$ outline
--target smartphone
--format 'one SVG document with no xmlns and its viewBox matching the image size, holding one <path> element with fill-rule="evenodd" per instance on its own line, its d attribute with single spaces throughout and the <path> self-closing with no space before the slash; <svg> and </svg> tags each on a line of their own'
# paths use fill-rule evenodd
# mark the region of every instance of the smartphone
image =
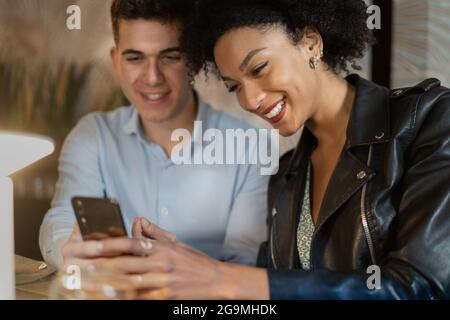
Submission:
<svg viewBox="0 0 450 320">
<path fill-rule="evenodd" d="M 126 237 L 127 233 L 122 214 L 119 205 L 114 199 L 104 198 L 74 197 L 72 199 L 72 204 L 83 240 L 99 240 L 111 237 Z"/>
</svg>

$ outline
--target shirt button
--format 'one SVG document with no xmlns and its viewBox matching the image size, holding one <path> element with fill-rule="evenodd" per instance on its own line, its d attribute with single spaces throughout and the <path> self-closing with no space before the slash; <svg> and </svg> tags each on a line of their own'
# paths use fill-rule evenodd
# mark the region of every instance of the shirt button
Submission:
<svg viewBox="0 0 450 320">
<path fill-rule="evenodd" d="M 160 214 L 164 215 L 168 215 L 169 213 L 169 212 L 168 208 L 164 207 L 163 206 L 160 210 Z"/>
<path fill-rule="evenodd" d="M 361 180 L 367 177 L 367 175 L 365 171 L 361 171 L 357 174 L 357 178 L 360 180 Z"/>
</svg>

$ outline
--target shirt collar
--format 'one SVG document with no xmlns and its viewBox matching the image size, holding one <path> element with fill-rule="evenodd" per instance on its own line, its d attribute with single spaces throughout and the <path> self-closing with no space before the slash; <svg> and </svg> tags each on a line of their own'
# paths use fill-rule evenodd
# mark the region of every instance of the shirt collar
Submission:
<svg viewBox="0 0 450 320">
<path fill-rule="evenodd" d="M 123 127 L 124 132 L 129 135 L 134 134 L 144 137 L 143 130 L 140 122 L 140 118 L 139 114 L 137 110 L 134 106 L 131 106 L 132 110 L 131 114 L 129 118 L 125 123 Z M 208 119 L 208 107 L 206 103 L 201 99 L 194 90 L 194 96 L 197 102 L 197 113 L 195 121 L 200 121 L 203 127 L 207 127 L 206 123 Z M 200 127 L 196 126 L 194 129 L 193 136 L 195 142 L 202 142 L 202 131 Z"/>
<path fill-rule="evenodd" d="M 123 127 L 124 132 L 127 134 L 139 134 L 140 132 L 141 127 L 139 119 L 139 115 L 135 107 L 131 105 L 132 110 L 131 114 L 129 118 L 125 123 Z"/>
<path fill-rule="evenodd" d="M 347 129 L 347 147 L 351 147 L 361 145 L 366 145 L 386 142 L 390 140 L 389 111 L 389 90 L 386 88 L 364 79 L 355 74 L 347 76 L 346 80 L 356 88 L 356 95 L 354 104 L 352 110 Z"/>
</svg>

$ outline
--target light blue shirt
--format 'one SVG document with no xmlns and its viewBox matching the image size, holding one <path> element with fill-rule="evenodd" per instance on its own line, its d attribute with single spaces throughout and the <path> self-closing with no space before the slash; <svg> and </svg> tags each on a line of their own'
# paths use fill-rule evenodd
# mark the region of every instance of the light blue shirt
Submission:
<svg viewBox="0 0 450 320">
<path fill-rule="evenodd" d="M 267 238 L 266 218 L 267 214 L 267 201 L 266 196 L 269 176 L 260 175 L 260 166 L 248 164 L 224 165 L 175 165 L 165 154 L 161 146 L 150 142 L 144 137 L 136 108 L 132 107 L 123 107 L 108 113 L 93 113 L 83 117 L 66 139 L 59 160 L 59 177 L 51 208 L 45 217 L 41 227 L 39 243 L 44 259 L 51 265 L 60 267 L 62 263 L 61 248 L 70 235 L 76 220 L 70 201 L 73 196 L 102 197 L 115 198 L 120 205 L 129 235 L 134 217 L 142 216 L 177 235 L 178 240 L 185 242 L 219 260 L 255 265 L 259 245 Z M 248 124 L 215 110 L 200 100 L 196 120 L 202 121 L 203 130 L 214 128 L 223 132 L 227 129 L 251 128 Z"/>
</svg>

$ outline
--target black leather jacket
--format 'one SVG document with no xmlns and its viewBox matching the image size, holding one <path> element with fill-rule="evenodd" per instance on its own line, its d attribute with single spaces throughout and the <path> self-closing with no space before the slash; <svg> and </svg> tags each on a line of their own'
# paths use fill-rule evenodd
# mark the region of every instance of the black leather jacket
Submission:
<svg viewBox="0 0 450 320">
<path fill-rule="evenodd" d="M 311 271 L 301 270 L 297 251 L 296 234 L 304 187 L 307 160 L 317 141 L 309 130 L 305 128 L 297 148 L 283 157 L 280 162 L 280 170 L 271 180 L 269 190 L 269 217 L 270 235 L 268 249 L 258 263 L 268 265 L 271 299 L 448 299 L 450 295 L 450 90 L 441 86 L 437 79 L 429 79 L 413 87 L 391 91 L 354 75 L 346 78 L 358 90 L 347 130 L 347 140 L 324 197 L 311 246 Z M 380 266 L 380 289 L 369 289 L 367 282 L 372 283 L 374 272 L 366 269 L 372 265 Z"/>
</svg>

